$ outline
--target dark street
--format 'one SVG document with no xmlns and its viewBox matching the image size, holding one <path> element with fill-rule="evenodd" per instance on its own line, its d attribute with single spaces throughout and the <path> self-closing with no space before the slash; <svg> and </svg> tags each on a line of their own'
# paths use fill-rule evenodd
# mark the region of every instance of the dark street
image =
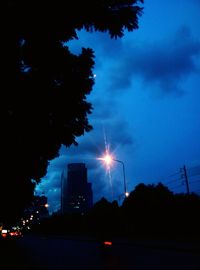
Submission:
<svg viewBox="0 0 200 270">
<path fill-rule="evenodd" d="M 200 251 L 194 248 L 193 249 L 188 246 L 176 246 L 171 243 L 159 245 L 143 241 L 134 241 L 132 242 L 115 240 L 111 249 L 103 251 L 101 245 L 97 241 L 82 239 L 71 239 L 64 237 L 57 237 L 35 236 L 27 235 L 22 238 L 11 241 L 1 241 L 1 269 L 4 270 L 16 268 L 18 269 L 45 270 L 51 270 L 55 269 L 59 270 L 66 269 L 76 270 L 83 269 L 99 269 L 120 270 L 130 268 L 128 269 L 141 270 L 145 269 L 160 270 L 170 270 L 174 269 L 189 270 L 200 270 Z"/>
</svg>

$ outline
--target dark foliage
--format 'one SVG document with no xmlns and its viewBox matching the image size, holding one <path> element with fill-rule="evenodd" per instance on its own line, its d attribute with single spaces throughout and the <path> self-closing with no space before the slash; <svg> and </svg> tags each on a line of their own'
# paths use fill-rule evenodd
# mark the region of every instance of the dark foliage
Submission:
<svg viewBox="0 0 200 270">
<path fill-rule="evenodd" d="M 104 239 L 111 237 L 112 237 L 117 234 L 116 228 L 117 228 L 116 224 L 118 223 L 119 217 L 119 206 L 116 200 L 111 203 L 104 198 L 103 198 L 95 204 L 93 208 L 88 215 L 88 226 L 90 229 L 90 234 L 91 234 L 97 238 Z"/>
<path fill-rule="evenodd" d="M 3 110 L 3 116 L 1 130 L 2 175 L 0 193 L 0 221 L 8 220 L 12 221 L 19 217 L 22 210 L 32 199 L 35 185 L 46 173 L 48 162 L 58 156 L 60 147 L 62 144 L 68 147 L 72 144 L 77 144 L 76 138 L 93 129 L 88 121 L 88 116 L 92 111 L 92 105 L 87 101 L 87 97 L 90 93 L 94 83 L 92 70 L 94 66 L 94 52 L 90 49 L 83 48 L 80 56 L 73 55 L 63 43 L 78 37 L 76 31 L 84 28 L 89 31 L 97 31 L 108 32 L 112 38 L 122 37 L 126 28 L 130 32 L 138 27 L 138 19 L 143 9 L 135 4 L 142 1 L 132 0 L 114 0 L 106 1 L 102 0 L 70 1 L 58 0 L 54 1 L 40 0 L 10 0 L 1 2 L 1 106 Z"/>
<path fill-rule="evenodd" d="M 37 232 L 48 233 L 58 233 L 70 235 L 88 235 L 100 240 L 107 239 L 111 239 L 117 237 L 166 239 L 189 240 L 200 241 L 200 234 L 199 230 L 200 226 L 200 221 L 199 217 L 200 209 L 200 197 L 196 194 L 174 194 L 168 190 L 168 188 L 161 184 L 151 185 L 139 184 L 131 193 L 129 197 L 124 200 L 123 204 L 120 207 L 116 201 L 110 202 L 103 198 L 97 202 L 87 215 L 82 216 L 74 215 L 69 215 L 65 216 L 55 215 L 48 219 L 37 227 Z"/>
<path fill-rule="evenodd" d="M 194 238 L 200 236 L 199 231 L 200 222 L 198 217 L 200 210 L 200 197 L 195 194 L 173 194 L 167 187 L 160 183 L 156 185 L 151 185 L 139 184 L 126 200 L 123 203 L 122 208 L 123 220 L 126 220 L 123 226 L 126 227 L 126 233 L 133 236 L 142 235 L 170 238 L 175 237 L 185 238 L 186 236 Z"/>
</svg>

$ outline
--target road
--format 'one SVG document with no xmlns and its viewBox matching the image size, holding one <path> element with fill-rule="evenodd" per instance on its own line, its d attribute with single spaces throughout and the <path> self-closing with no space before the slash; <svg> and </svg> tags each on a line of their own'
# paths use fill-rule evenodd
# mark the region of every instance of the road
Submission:
<svg viewBox="0 0 200 270">
<path fill-rule="evenodd" d="M 88 239 L 70 239 L 66 237 L 57 236 L 25 235 L 23 238 L 9 241 L 1 241 L 0 246 L 1 250 L 0 257 L 0 269 L 3 270 L 17 269 L 36 270 L 81 270 L 85 269 L 90 270 L 120 270 L 125 269 L 142 270 L 146 269 L 151 270 L 200 270 L 200 251 L 184 247 L 176 246 L 152 244 L 147 241 L 134 241 L 136 242 L 114 240 L 112 248 L 107 251 L 103 251 L 100 244 L 96 241 Z"/>
</svg>

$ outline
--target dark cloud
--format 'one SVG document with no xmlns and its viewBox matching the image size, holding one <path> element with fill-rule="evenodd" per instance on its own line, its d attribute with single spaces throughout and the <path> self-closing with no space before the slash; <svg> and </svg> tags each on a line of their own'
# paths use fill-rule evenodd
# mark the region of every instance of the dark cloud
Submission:
<svg viewBox="0 0 200 270">
<path fill-rule="evenodd" d="M 199 57 L 200 49 L 200 41 L 194 38 L 191 33 L 188 27 L 183 27 L 170 39 L 165 40 L 152 44 L 148 44 L 144 47 L 130 47 L 128 50 L 128 55 L 125 53 L 122 58 L 118 60 L 118 67 L 111 71 L 112 82 L 109 89 L 116 90 L 122 90 L 128 88 L 137 76 L 141 77 L 146 85 L 151 85 L 151 88 L 159 88 L 163 93 L 174 94 L 181 94 L 184 89 L 184 80 L 192 73 L 197 72 L 198 69 L 195 58 Z"/>
<path fill-rule="evenodd" d="M 106 173 L 105 168 L 101 168 L 99 164 L 97 169 L 92 171 L 91 170 L 88 170 L 88 181 L 92 183 L 92 185 L 94 201 L 95 202 L 102 198 L 103 196 L 108 197 L 109 197 L 109 191 L 110 187 L 108 182 L 108 178 L 106 175 Z M 89 169 L 89 165 L 88 168 Z M 110 197 L 109 199 L 111 199 Z"/>
<path fill-rule="evenodd" d="M 130 130 L 128 123 L 123 120 L 113 118 L 108 121 L 102 119 L 101 123 L 95 123 L 93 131 L 87 134 L 87 139 L 84 137 L 80 138 L 78 146 L 74 146 L 69 148 L 70 149 L 62 150 L 68 154 L 70 158 L 76 158 L 76 156 L 83 158 L 98 157 L 105 149 L 105 143 L 112 143 L 112 147 L 113 149 L 119 146 L 122 147 L 130 146 L 134 144 L 133 135 Z"/>
<path fill-rule="evenodd" d="M 133 144 L 135 142 L 133 141 L 134 133 L 133 135 L 131 131 L 130 133 L 130 129 L 127 123 L 123 121 L 123 122 L 117 121 L 116 121 L 114 126 L 113 124 L 112 135 L 112 141 L 114 141 L 116 145 L 120 145 L 127 146 L 127 145 L 129 146 Z"/>
<path fill-rule="evenodd" d="M 94 119 L 94 122 L 102 121 L 103 118 L 103 121 L 109 121 L 116 115 L 117 111 L 116 102 L 114 98 L 110 99 L 106 99 L 105 95 L 103 99 L 96 99 L 92 100 L 92 104 L 95 104 L 92 114 L 90 117 L 91 121 Z"/>
<path fill-rule="evenodd" d="M 66 162 L 66 156 L 61 154 L 60 156 L 59 154 L 59 157 L 54 159 L 54 160 L 50 162 L 49 168 L 51 168 L 53 170 L 59 171 L 58 172 L 62 170 Z M 62 148 L 61 146 L 60 153 Z"/>
<path fill-rule="evenodd" d="M 124 67 L 121 69 L 121 66 L 116 73 L 111 73 L 110 78 L 111 79 L 110 81 L 112 82 L 109 88 L 109 91 L 113 92 L 114 91 L 118 91 L 122 92 L 123 90 L 128 89 L 131 85 L 133 77 L 132 76 L 132 70 L 125 70 Z M 123 67 L 126 63 L 122 61 L 121 62 Z"/>
</svg>

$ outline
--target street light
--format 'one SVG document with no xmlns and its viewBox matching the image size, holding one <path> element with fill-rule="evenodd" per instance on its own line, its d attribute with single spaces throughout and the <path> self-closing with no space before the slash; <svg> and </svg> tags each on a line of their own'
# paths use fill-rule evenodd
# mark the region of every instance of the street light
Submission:
<svg viewBox="0 0 200 270">
<path fill-rule="evenodd" d="M 124 194 L 127 198 L 129 194 L 128 194 L 126 186 L 125 170 L 125 168 L 124 162 L 123 162 L 120 160 L 114 159 L 112 160 L 118 162 L 122 164 L 123 172 L 124 186 Z"/>
<path fill-rule="evenodd" d="M 124 162 L 120 161 L 122 160 L 115 159 L 110 155 L 108 153 L 104 156 L 97 159 L 102 160 L 109 166 L 112 162 L 113 161 L 120 162 L 118 163 L 122 164 L 123 171 L 124 187 L 124 194 L 126 198 L 127 196 L 128 198 L 129 194 L 127 191 L 126 184 L 125 171 L 125 167 Z"/>
</svg>

